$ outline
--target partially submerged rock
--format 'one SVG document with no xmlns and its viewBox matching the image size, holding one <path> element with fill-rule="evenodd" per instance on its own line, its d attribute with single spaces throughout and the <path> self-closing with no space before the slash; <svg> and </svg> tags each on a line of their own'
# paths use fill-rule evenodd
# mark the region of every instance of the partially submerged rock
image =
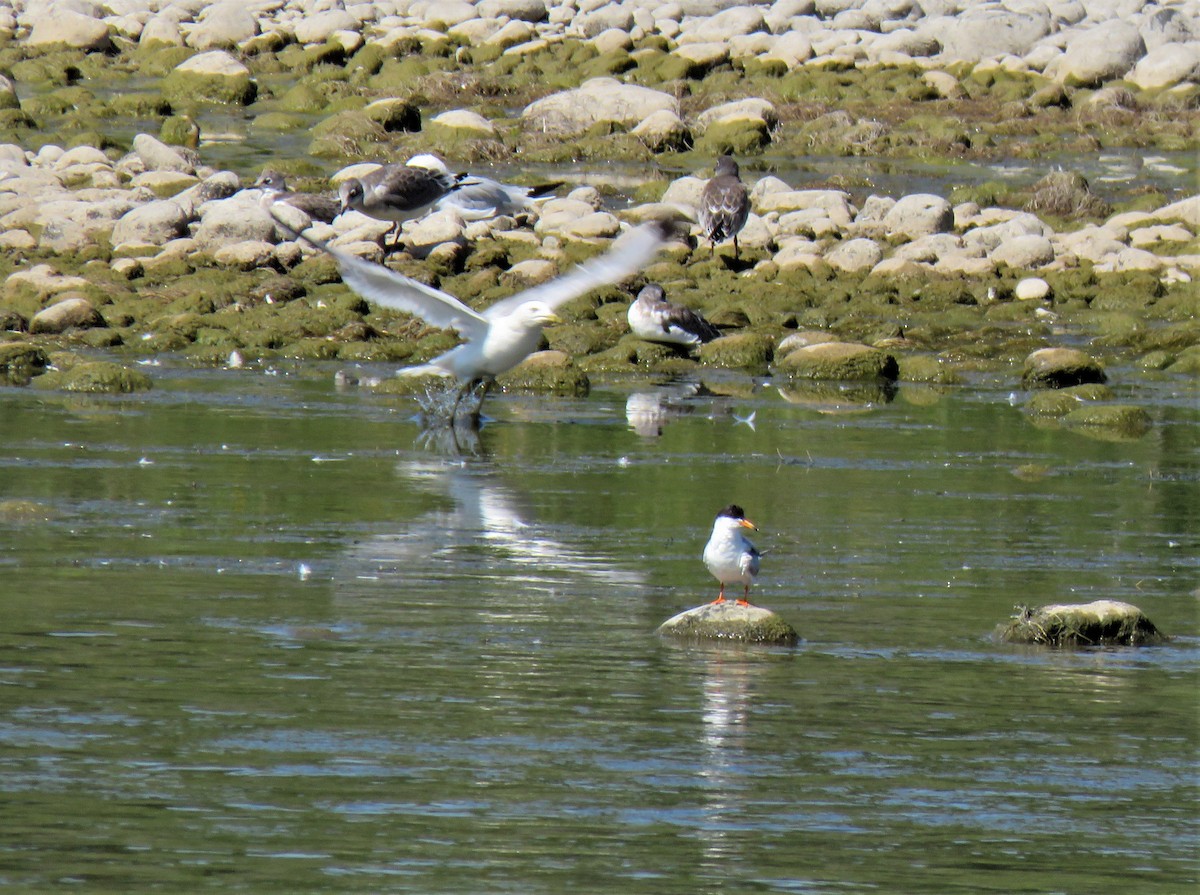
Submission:
<svg viewBox="0 0 1200 895">
<path fill-rule="evenodd" d="M 153 386 L 150 377 L 143 373 L 109 361 L 96 361 L 83 363 L 62 371 L 53 371 L 45 374 L 36 382 L 39 388 L 72 392 L 121 394 L 148 390 Z"/>
<path fill-rule="evenodd" d="M 998 632 L 1001 640 L 1012 643 L 1044 645 L 1056 647 L 1093 646 L 1143 646 L 1164 643 L 1167 639 L 1137 606 L 1119 601 L 1102 600 L 1084 604 L 1055 604 L 1038 608 L 1018 607 L 1018 613 Z"/>
<path fill-rule="evenodd" d="M 658 634 L 689 638 L 775 645 L 795 645 L 800 638 L 794 628 L 773 611 L 755 605 L 739 605 L 736 601 L 728 600 L 721 603 L 709 603 L 682 612 L 665 621 L 657 630 Z"/>
</svg>

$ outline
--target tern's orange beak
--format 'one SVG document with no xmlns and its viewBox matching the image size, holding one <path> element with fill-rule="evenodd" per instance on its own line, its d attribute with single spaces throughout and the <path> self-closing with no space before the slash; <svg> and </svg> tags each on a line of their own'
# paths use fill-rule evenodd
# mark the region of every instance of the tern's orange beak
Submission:
<svg viewBox="0 0 1200 895">
<path fill-rule="evenodd" d="M 745 528 L 752 530 L 757 530 L 756 525 L 749 520 L 744 518 L 738 520 L 740 525 Z"/>
</svg>

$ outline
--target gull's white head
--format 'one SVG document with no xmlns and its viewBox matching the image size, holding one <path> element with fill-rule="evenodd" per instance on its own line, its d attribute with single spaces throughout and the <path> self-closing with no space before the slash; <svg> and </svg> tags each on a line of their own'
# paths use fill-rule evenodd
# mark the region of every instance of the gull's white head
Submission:
<svg viewBox="0 0 1200 895">
<path fill-rule="evenodd" d="M 432 154 L 419 154 L 409 159 L 406 163 L 409 167 L 421 167 L 439 173 L 447 175 L 450 173 L 444 162 Z"/>
<path fill-rule="evenodd" d="M 530 301 L 522 304 L 515 310 L 514 315 L 522 322 L 529 325 L 544 326 L 561 323 L 561 318 L 545 303 L 538 301 Z"/>
</svg>

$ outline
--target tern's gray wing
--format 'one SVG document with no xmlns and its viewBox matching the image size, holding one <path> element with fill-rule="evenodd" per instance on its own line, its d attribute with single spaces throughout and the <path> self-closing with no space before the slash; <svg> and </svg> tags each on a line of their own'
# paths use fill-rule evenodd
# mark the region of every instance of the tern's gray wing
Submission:
<svg viewBox="0 0 1200 895">
<path fill-rule="evenodd" d="M 484 311 L 483 316 L 490 320 L 506 315 L 525 302 L 539 301 L 554 309 L 595 288 L 617 282 L 638 272 L 655 256 L 672 230 L 668 221 L 656 221 L 641 226 L 619 239 L 609 251 L 574 268 L 564 275 L 498 302 Z"/>
<path fill-rule="evenodd" d="M 271 212 L 272 217 L 277 225 L 295 239 L 302 240 L 329 254 L 337 261 L 344 283 L 365 298 L 376 304 L 417 315 L 433 326 L 453 329 L 469 340 L 485 335 L 490 327 L 489 321 L 451 295 L 402 275 L 382 265 L 370 262 L 295 231 Z"/>
</svg>

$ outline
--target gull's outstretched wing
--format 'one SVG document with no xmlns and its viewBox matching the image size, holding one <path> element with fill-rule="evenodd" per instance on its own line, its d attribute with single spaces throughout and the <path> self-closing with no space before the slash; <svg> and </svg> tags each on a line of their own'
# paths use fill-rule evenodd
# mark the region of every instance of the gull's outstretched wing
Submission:
<svg viewBox="0 0 1200 895">
<path fill-rule="evenodd" d="M 454 329 L 468 341 L 484 335 L 490 327 L 489 321 L 452 295 L 402 275 L 382 265 L 367 261 L 298 232 L 285 223 L 266 205 L 267 209 L 277 225 L 294 239 L 301 240 L 329 254 L 337 261 L 344 283 L 360 295 L 373 303 L 419 316 L 433 326 Z"/>
<path fill-rule="evenodd" d="M 617 282 L 641 270 L 657 253 L 672 231 L 669 221 L 657 221 L 640 226 L 619 239 L 609 251 L 574 268 L 564 275 L 497 302 L 482 313 L 488 320 L 507 315 L 524 302 L 539 301 L 553 309 L 595 288 Z"/>
</svg>

